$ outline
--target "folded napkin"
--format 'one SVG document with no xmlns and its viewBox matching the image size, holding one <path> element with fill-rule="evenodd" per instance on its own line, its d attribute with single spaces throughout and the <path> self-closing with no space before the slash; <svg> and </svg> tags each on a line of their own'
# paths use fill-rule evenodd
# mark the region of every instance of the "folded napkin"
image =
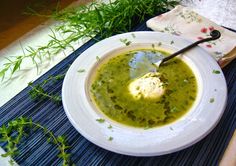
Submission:
<svg viewBox="0 0 236 166">
<path fill-rule="evenodd" d="M 173 34 L 179 36 L 181 36 L 193 42 L 197 41 L 210 36 L 210 32 L 215 29 L 219 30 L 221 33 L 221 37 L 217 40 L 204 43 L 199 45 L 213 56 L 218 62 L 221 67 L 225 66 L 235 58 L 236 58 L 236 33 L 228 30 L 220 26 L 206 18 L 194 12 L 191 8 L 185 7 L 179 5 L 170 11 L 161 15 L 154 17 L 147 21 L 147 26 L 153 30 L 156 31 Z"/>
</svg>

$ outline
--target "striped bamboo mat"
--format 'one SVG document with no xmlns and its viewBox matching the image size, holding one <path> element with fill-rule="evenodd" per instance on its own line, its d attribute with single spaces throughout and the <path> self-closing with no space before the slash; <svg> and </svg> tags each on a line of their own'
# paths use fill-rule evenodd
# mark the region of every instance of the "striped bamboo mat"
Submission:
<svg viewBox="0 0 236 166">
<path fill-rule="evenodd" d="M 198 165 L 217 165 L 222 156 L 227 145 L 236 127 L 236 60 L 235 60 L 224 69 L 224 73 L 227 81 L 228 91 L 228 101 L 227 106 L 222 118 L 217 126 L 209 135 L 199 142 L 188 148 L 178 152 L 166 155 L 154 157 L 132 157 L 113 153 L 103 149 L 93 144 L 88 141 L 76 131 L 70 123 L 63 109 L 62 104 L 57 105 L 47 100 L 43 101 L 32 101 L 28 94 L 30 88 L 26 88 L 6 104 L 0 108 L 0 126 L 1 126 L 11 120 L 21 116 L 28 117 L 32 117 L 33 121 L 37 122 L 51 130 L 57 135 L 64 135 L 67 137 L 68 143 L 71 147 L 70 150 L 72 162 L 78 165 L 150 165 L 159 165 L 163 166 L 168 165 L 179 165 L 183 166 Z M 57 157 L 58 151 L 54 145 L 48 144 L 42 132 L 36 131 L 31 134 L 30 136 L 23 140 L 19 146 L 20 154 L 14 158 L 17 163 L 21 165 L 34 165 L 32 166 L 41 165 L 45 166 L 50 165 L 59 165 L 63 162 Z M 65 73 L 70 65 L 82 52 L 95 43 L 95 41 L 91 40 L 85 44 L 37 80 L 34 83 L 40 83 L 51 75 L 56 75 Z M 62 80 L 50 85 L 46 86 L 46 91 L 54 93 L 61 93 L 62 84 Z M 145 23 L 143 23 L 136 27 L 133 31 L 147 30 Z M 6 144 L 0 144 L 4 149 Z"/>
</svg>

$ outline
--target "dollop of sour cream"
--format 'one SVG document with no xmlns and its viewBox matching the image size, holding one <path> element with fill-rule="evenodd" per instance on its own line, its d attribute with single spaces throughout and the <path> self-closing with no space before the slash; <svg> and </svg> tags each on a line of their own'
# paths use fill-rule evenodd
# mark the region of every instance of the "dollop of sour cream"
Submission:
<svg viewBox="0 0 236 166">
<path fill-rule="evenodd" d="M 160 78 L 160 74 L 157 72 L 150 72 L 141 77 L 136 79 L 129 83 L 128 88 L 131 95 L 136 99 L 144 98 L 149 99 L 153 99 L 158 98 L 164 94 L 165 90 L 164 84 L 161 80 Z"/>
</svg>

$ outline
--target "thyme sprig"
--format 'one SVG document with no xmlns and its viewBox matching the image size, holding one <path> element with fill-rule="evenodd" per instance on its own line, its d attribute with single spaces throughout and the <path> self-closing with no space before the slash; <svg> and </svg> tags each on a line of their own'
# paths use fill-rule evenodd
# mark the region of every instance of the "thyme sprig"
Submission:
<svg viewBox="0 0 236 166">
<path fill-rule="evenodd" d="M 32 88 L 31 89 L 29 92 L 30 97 L 34 100 L 41 100 L 48 99 L 58 104 L 59 103 L 62 101 L 61 96 L 56 94 L 48 93 L 48 92 L 44 90 L 44 86 L 50 82 L 54 83 L 58 81 L 63 79 L 65 75 L 66 74 L 59 74 L 61 75 L 51 76 L 46 79 L 41 83 L 39 83 L 35 85 L 31 82 L 28 83 L 28 86 Z"/>
<path fill-rule="evenodd" d="M 60 21 L 61 23 L 51 30 L 50 39 L 48 44 L 34 48 L 29 46 L 23 54 L 15 57 L 8 58 L 7 57 L 2 69 L 0 69 L 0 76 L 3 80 L 7 72 L 10 72 L 12 76 L 16 71 L 20 70 L 23 61 L 27 59 L 31 59 L 33 64 L 38 68 L 38 63 L 43 61 L 44 57 L 50 57 L 59 53 L 67 48 L 74 50 L 73 45 L 80 39 L 85 39 L 92 38 L 96 36 L 100 37 L 95 39 L 99 40 L 113 35 L 114 34 L 130 31 L 134 25 L 136 25 L 144 20 L 146 16 L 153 16 L 159 12 L 165 12 L 168 8 L 176 5 L 178 0 L 116 0 L 114 1 L 109 1 L 109 3 L 93 2 L 88 5 L 85 5 L 74 8 L 68 9 L 61 12 L 55 11 L 52 15 L 47 17 L 53 18 Z M 61 37 L 56 36 L 56 31 L 60 36 Z"/>
<path fill-rule="evenodd" d="M 47 141 L 57 146 L 60 153 L 59 153 L 58 157 L 62 159 L 63 161 L 62 165 L 65 166 L 69 165 L 70 161 L 70 154 L 65 151 L 70 147 L 66 144 L 66 140 L 64 136 L 56 136 L 49 130 L 45 127 L 41 125 L 38 123 L 33 122 L 32 119 L 21 117 L 11 121 L 6 125 L 2 125 L 0 129 L 0 142 L 5 142 L 7 143 L 6 148 L 6 153 L 1 155 L 3 157 L 11 157 L 10 161 L 9 162 L 12 166 L 14 162 L 12 158 L 19 154 L 19 151 L 17 146 L 21 143 L 21 140 L 25 137 L 27 137 L 30 131 L 29 129 L 40 129 L 44 131 L 45 136 L 47 136 Z"/>
</svg>

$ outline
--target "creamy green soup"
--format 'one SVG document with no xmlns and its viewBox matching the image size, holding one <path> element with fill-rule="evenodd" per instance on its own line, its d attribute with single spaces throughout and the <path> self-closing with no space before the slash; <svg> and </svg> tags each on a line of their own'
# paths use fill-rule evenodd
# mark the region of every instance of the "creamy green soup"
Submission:
<svg viewBox="0 0 236 166">
<path fill-rule="evenodd" d="M 130 65 L 133 59 L 134 55 L 141 51 L 143 53 L 149 52 L 154 50 L 137 50 L 118 55 L 109 59 L 107 62 L 101 64 L 97 69 L 94 78 L 90 81 L 92 81 L 90 88 L 90 95 L 93 101 L 100 111 L 113 120 L 123 124 L 135 127 L 143 127 L 141 128 L 161 126 L 172 122 L 183 116 L 191 107 L 196 99 L 197 91 L 197 84 L 195 76 L 189 66 L 179 58 L 175 58 L 161 65 L 161 67 L 156 71 L 158 79 L 161 83 L 154 86 L 160 86 L 161 90 L 163 90 L 161 95 L 157 97 L 144 97 L 144 95 L 136 96 L 130 92 L 129 87 L 132 82 L 140 78 L 133 78 L 131 71 L 134 70 Z M 155 72 L 151 69 L 150 73 Z M 136 88 L 137 92 L 139 90 L 137 86 Z M 155 77 L 151 73 L 151 77 Z"/>
</svg>

